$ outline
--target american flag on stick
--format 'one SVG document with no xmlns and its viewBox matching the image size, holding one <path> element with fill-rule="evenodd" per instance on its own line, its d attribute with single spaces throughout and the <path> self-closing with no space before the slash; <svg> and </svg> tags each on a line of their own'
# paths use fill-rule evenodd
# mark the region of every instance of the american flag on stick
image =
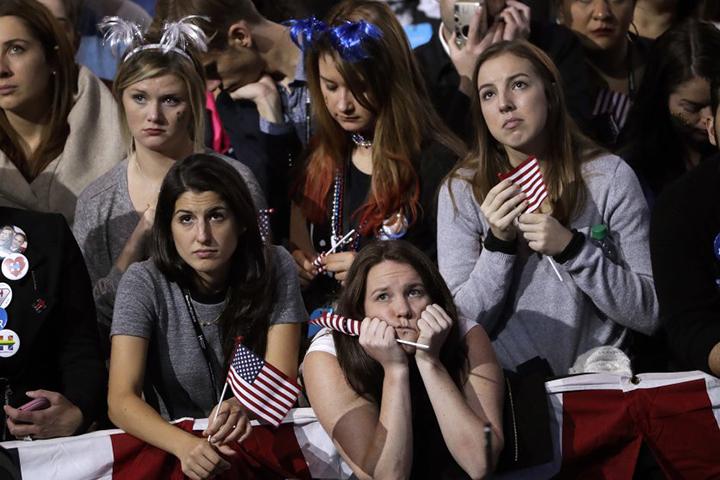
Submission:
<svg viewBox="0 0 720 480">
<path fill-rule="evenodd" d="M 318 325 L 339 331 L 342 333 L 353 336 L 360 336 L 360 327 L 361 323 L 360 321 L 344 317 L 333 313 L 325 312 L 320 317 L 310 320 L 309 323 Z"/>
<path fill-rule="evenodd" d="M 238 342 L 230 365 L 227 380 L 236 398 L 247 408 L 261 418 L 267 421 L 277 428 L 295 403 L 301 391 L 300 387 L 294 380 L 290 379 L 275 367 L 265 362 L 249 349 Z"/>
<path fill-rule="evenodd" d="M 309 323 L 319 325 L 352 336 L 360 336 L 361 322 L 357 320 L 352 319 L 328 312 L 326 312 L 318 318 L 311 319 Z M 417 348 L 425 350 L 429 349 L 428 345 L 402 339 L 396 338 L 396 342 L 401 344 L 413 346 Z"/>
<path fill-rule="evenodd" d="M 540 207 L 543 201 L 548 195 L 547 188 L 545 184 L 539 163 L 536 157 L 532 156 L 509 172 L 497 174 L 500 180 L 509 179 L 525 193 L 528 203 L 526 213 L 532 213 Z"/>
</svg>

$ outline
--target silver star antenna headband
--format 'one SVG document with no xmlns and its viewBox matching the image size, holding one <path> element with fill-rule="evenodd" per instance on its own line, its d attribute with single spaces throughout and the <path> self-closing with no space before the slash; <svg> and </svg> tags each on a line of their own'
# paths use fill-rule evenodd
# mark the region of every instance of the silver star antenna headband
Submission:
<svg viewBox="0 0 720 480">
<path fill-rule="evenodd" d="M 202 52 L 207 52 L 207 38 L 201 27 L 194 23 L 195 19 L 210 21 L 207 17 L 193 15 L 184 17 L 177 21 L 167 22 L 163 25 L 162 34 L 159 43 L 143 44 L 145 40 L 144 35 L 139 25 L 116 16 L 105 18 L 97 25 L 104 36 L 103 40 L 104 44 L 108 45 L 115 56 L 125 61 L 137 53 L 144 50 L 158 50 L 166 54 L 171 52 L 176 53 L 192 61 L 191 57 L 187 52 L 189 48 Z"/>
</svg>

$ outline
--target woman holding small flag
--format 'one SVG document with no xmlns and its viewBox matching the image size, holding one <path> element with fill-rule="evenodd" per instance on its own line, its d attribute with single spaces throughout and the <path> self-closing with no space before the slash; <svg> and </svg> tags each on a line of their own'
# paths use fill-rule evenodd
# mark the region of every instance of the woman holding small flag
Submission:
<svg viewBox="0 0 720 480">
<path fill-rule="evenodd" d="M 308 82 L 313 102 L 312 107 L 316 125 L 308 156 L 298 179 L 291 221 L 290 238 L 297 248 L 293 251 L 302 283 L 312 283 L 306 298 L 310 304 L 324 301 L 333 296 L 339 284 L 325 276 L 326 271 L 338 281 L 344 281 L 357 250 L 371 240 L 404 238 L 435 258 L 435 199 L 440 180 L 447 174 L 464 150 L 463 146 L 442 123 L 433 109 L 405 34 L 390 8 L 381 1 L 354 0 L 339 3 L 329 14 L 327 24 L 314 18 L 294 22 L 290 30 L 306 52 Z"/>
<path fill-rule="evenodd" d="M 346 284 L 338 301 L 337 314 L 346 318 L 339 324 L 334 317 L 326 324 L 336 330 L 322 329 L 313 340 L 303 363 L 303 377 L 310 402 L 320 422 L 358 478 L 476 478 L 485 478 L 491 471 L 503 444 L 501 425 L 503 390 L 503 377 L 486 333 L 481 326 L 459 321 L 452 297 L 437 268 L 428 257 L 411 244 L 401 241 L 374 242 L 361 249 L 351 267 Z M 350 319 L 364 319 L 359 323 Z"/>
<path fill-rule="evenodd" d="M 657 305 L 650 263 L 648 241 L 649 213 L 636 176 L 623 160 L 604 152 L 579 133 L 567 114 L 558 72 L 548 57 L 541 51 L 524 41 L 495 44 L 480 56 L 475 75 L 476 140 L 472 152 L 453 170 L 440 191 L 438 211 L 438 265 L 454 296 L 460 315 L 483 325 L 488 332 L 503 367 L 511 369 L 535 357 L 546 358 L 555 374 L 566 374 L 579 355 L 596 346 L 611 345 L 627 350 L 629 329 L 649 334 L 657 328 Z"/>
<path fill-rule="evenodd" d="M 151 259 L 130 265 L 119 285 L 111 330 L 112 340 L 108 404 L 110 419 L 122 429 L 176 456 L 182 464 L 183 473 L 194 479 L 208 478 L 227 469 L 230 464 L 222 457 L 233 454 L 232 446 L 249 434 L 248 412 L 236 397 L 224 400 L 226 366 L 232 362 L 235 371 L 252 383 L 244 367 L 247 362 L 262 368 L 262 359 L 286 377 L 293 379 L 297 376 L 300 324 L 308 317 L 302 303 L 294 262 L 284 249 L 263 244 L 255 210 L 249 189 L 236 169 L 208 154 L 194 154 L 171 167 L 160 189 L 151 238 Z M 185 417 L 202 418 L 210 416 L 205 438 L 198 438 L 170 424 L 166 421 Z M 238 361 L 234 352 L 238 336 L 250 354 Z"/>
</svg>

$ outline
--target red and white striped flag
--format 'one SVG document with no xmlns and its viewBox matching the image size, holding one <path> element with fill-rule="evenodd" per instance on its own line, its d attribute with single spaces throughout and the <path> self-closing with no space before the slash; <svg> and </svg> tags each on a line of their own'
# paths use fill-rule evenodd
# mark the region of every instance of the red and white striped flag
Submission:
<svg viewBox="0 0 720 480">
<path fill-rule="evenodd" d="M 309 323 L 318 325 L 339 331 L 342 333 L 353 336 L 360 336 L 360 329 L 361 321 L 350 319 L 339 315 L 328 312 L 324 312 L 320 317 L 310 320 Z"/>
<path fill-rule="evenodd" d="M 536 157 L 532 156 L 512 170 L 508 172 L 498 174 L 500 180 L 509 179 L 525 193 L 528 205 L 525 213 L 531 213 L 538 209 L 544 200 L 548 195 L 539 163 Z"/>
<path fill-rule="evenodd" d="M 300 386 L 293 380 L 284 375 L 280 370 L 265 362 L 249 349 L 238 342 L 230 365 L 227 380 L 237 399 L 247 408 L 263 419 L 277 427 L 294 405 L 301 391 Z"/>
</svg>

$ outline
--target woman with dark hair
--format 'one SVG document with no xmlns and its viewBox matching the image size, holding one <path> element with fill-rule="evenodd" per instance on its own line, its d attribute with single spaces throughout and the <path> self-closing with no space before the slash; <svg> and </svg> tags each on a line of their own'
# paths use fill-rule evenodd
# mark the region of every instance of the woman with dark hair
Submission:
<svg viewBox="0 0 720 480">
<path fill-rule="evenodd" d="M 358 478 L 456 478 L 464 472 L 472 478 L 483 478 L 493 468 L 486 463 L 486 447 L 493 449 L 489 459 L 494 462 L 503 445 L 501 426 L 503 378 L 485 331 L 477 325 L 468 325 L 459 319 L 450 293 L 433 262 L 414 246 L 404 241 L 377 242 L 365 246 L 354 259 L 335 313 L 362 321 L 359 338 L 323 330 L 316 335 L 303 363 L 303 377 L 311 404 L 320 422 Z M 426 345 L 427 349 L 397 344 L 398 339 Z M 491 445 L 486 445 L 485 425 L 491 427 Z"/>
<path fill-rule="evenodd" d="M 702 158 L 715 150 L 708 140 L 705 128 L 710 112 L 710 92 L 709 79 L 720 73 L 720 32 L 711 24 L 692 19 L 668 31 L 657 40 L 647 63 L 646 72 L 653 82 L 643 82 L 632 110 L 624 138 L 623 156 L 635 170 L 645 189 L 646 197 L 652 201 L 667 184 L 697 165 Z"/>
<path fill-rule="evenodd" d="M 229 444 L 244 438 L 249 428 L 246 412 L 234 397 L 221 402 L 217 417 L 204 433 L 213 441 L 196 437 L 168 423 L 168 419 L 214 417 L 213 407 L 218 403 L 228 363 L 237 337 L 242 337 L 245 345 L 290 377 L 296 377 L 300 327 L 299 323 L 307 318 L 302 302 L 294 264 L 289 254 L 279 247 L 266 246 L 261 238 L 255 209 L 247 187 L 235 169 L 211 155 L 196 154 L 174 164 L 163 181 L 158 200 L 151 238 L 151 259 L 130 266 L 121 280 L 116 299 L 111 332 L 112 342 L 108 403 L 110 419 L 126 431 L 174 455 L 181 461 L 183 472 L 192 478 L 206 478 L 227 468 L 228 464 L 219 454 L 233 454 Z M 142 396 L 144 381 L 153 388 Z"/>
<path fill-rule="evenodd" d="M 636 0 L 556 0 L 558 11 L 558 20 L 576 34 L 584 48 L 591 84 L 592 100 L 592 122 L 590 128 L 593 139 L 609 149 L 616 146 L 618 136 L 625 125 L 628 113 L 642 80 L 645 61 L 649 47 L 649 41 L 630 32 Z"/>
<path fill-rule="evenodd" d="M 316 20 L 307 27 L 303 44 L 306 51 L 306 67 L 315 122 L 315 135 L 298 183 L 291 224 L 290 238 L 297 248 L 293 253 L 303 282 L 311 282 L 319 272 L 313 261 L 320 252 L 334 251 L 324 257 L 321 268 L 333 273 L 336 280 L 344 280 L 357 250 L 370 239 L 403 237 L 435 258 L 435 198 L 440 179 L 446 175 L 463 150 L 461 144 L 442 123 L 429 101 L 422 77 L 403 30 L 390 8 L 382 2 L 362 0 L 347 0 L 334 7 L 328 17 L 327 25 Z M 357 233 L 346 242 L 339 241 L 353 230 Z M 320 290 L 332 291 L 333 285 L 318 285 Z"/>
<path fill-rule="evenodd" d="M 119 134 L 116 105 L 104 85 L 85 68 L 79 69 L 74 60 L 74 49 L 59 23 L 46 8 L 34 0 L 3 0 L 0 4 L 0 74 L 0 167 L 3 173 L 0 183 L 0 205 L 35 210 L 62 213 L 71 224 L 75 210 L 76 198 L 85 187 L 122 159 L 122 140 Z"/>
<path fill-rule="evenodd" d="M 83 190 L 78 200 L 73 231 L 82 249 L 91 278 L 105 354 L 109 355 L 109 332 L 116 292 L 122 275 L 132 263 L 148 259 L 148 240 L 153 223 L 158 193 L 164 177 L 175 161 L 206 150 L 203 143 L 205 127 L 205 83 L 202 67 L 196 57 L 197 50 L 204 44 L 180 43 L 169 50 L 160 44 L 160 36 L 155 33 L 132 45 L 126 51 L 119 66 L 113 89 L 119 108 L 122 135 L 126 145 L 126 158 Z M 264 209 L 265 203 L 263 193 L 251 171 L 239 162 L 216 154 L 216 161 L 229 163 L 238 171 L 250 190 L 256 210 Z M 183 22 L 185 28 L 192 28 L 192 22 Z"/>
<path fill-rule="evenodd" d="M 440 190 L 438 213 L 438 256 L 440 269 L 452 292 L 460 315 L 482 324 L 490 335 L 502 366 L 511 370 L 536 356 L 546 358 L 555 374 L 565 374 L 580 354 L 601 345 L 628 348 L 628 329 L 650 334 L 657 328 L 657 303 L 653 285 L 648 246 L 649 213 L 637 180 L 631 169 L 618 157 L 604 152 L 579 133 L 567 114 L 558 72 L 545 53 L 525 41 L 494 44 L 479 57 L 474 83 L 477 87 L 473 100 L 477 138 L 472 151 L 453 171 Z M 526 193 L 510 179 L 498 180 L 513 168 L 532 168 L 528 158 L 534 156 L 547 196 L 541 203 L 535 203 L 536 182 Z M 585 238 L 592 232 L 607 234 L 601 247 Z M 536 209 L 526 213 L 532 199 Z"/>
</svg>

